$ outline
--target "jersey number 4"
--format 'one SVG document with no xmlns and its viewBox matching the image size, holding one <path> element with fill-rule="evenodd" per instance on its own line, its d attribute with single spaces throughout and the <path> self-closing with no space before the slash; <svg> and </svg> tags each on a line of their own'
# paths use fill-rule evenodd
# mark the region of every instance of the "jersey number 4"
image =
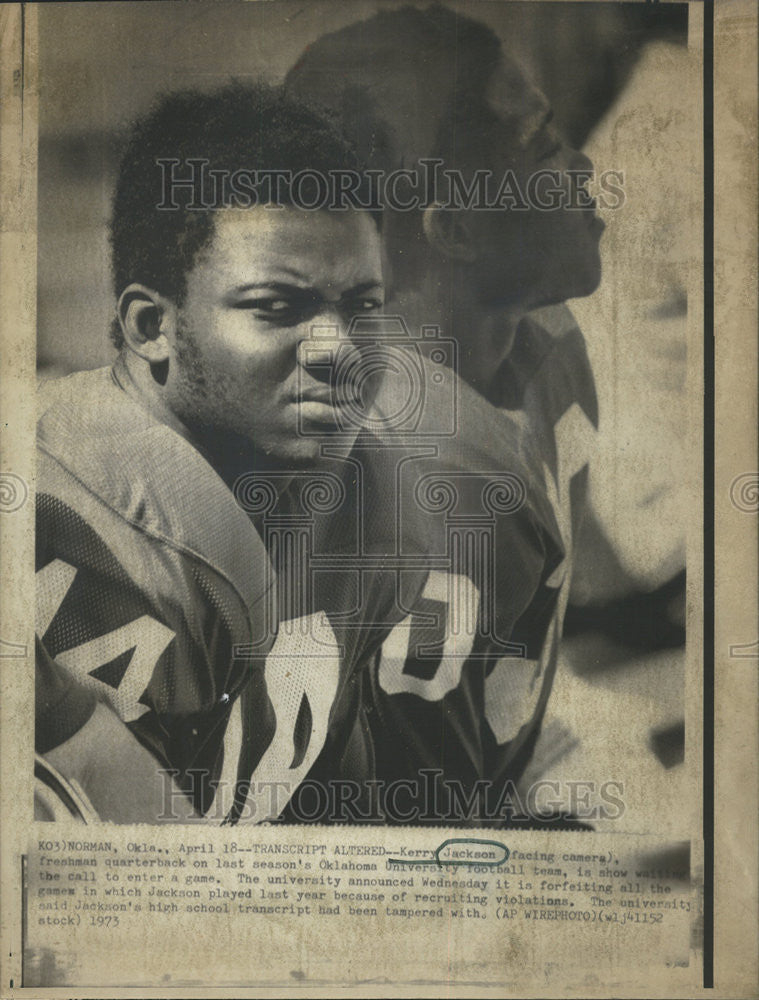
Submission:
<svg viewBox="0 0 759 1000">
<path fill-rule="evenodd" d="M 55 659 L 75 676 L 80 684 L 96 692 L 99 698 L 108 702 L 124 722 L 132 722 L 148 711 L 148 706 L 141 703 L 158 660 L 175 635 L 173 631 L 149 615 L 145 614 L 111 631 L 57 654 Z M 36 629 L 39 636 L 44 637 L 74 580 L 77 569 L 57 558 L 36 573 Z"/>
</svg>

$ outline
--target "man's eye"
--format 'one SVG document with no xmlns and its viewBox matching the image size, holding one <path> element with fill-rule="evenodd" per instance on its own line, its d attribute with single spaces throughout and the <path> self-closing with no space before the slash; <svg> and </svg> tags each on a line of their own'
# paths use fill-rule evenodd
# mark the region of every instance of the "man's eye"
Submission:
<svg viewBox="0 0 759 1000">
<path fill-rule="evenodd" d="M 292 326 L 304 321 L 313 311 L 312 303 L 282 298 L 267 297 L 267 298 L 246 299 L 236 303 L 235 308 L 251 312 L 259 320 L 282 326 Z"/>
<path fill-rule="evenodd" d="M 246 299 L 236 303 L 235 308 L 257 310 L 264 312 L 275 313 L 282 313 L 292 308 L 292 304 L 288 300 L 277 298 L 258 298 L 254 299 Z"/>
<path fill-rule="evenodd" d="M 551 159 L 561 151 L 562 147 L 562 142 L 554 141 L 547 140 L 543 150 L 538 158 L 540 162 Z"/>
<path fill-rule="evenodd" d="M 383 304 L 382 300 L 371 298 L 357 300 L 352 305 L 355 314 L 364 314 L 372 312 L 382 308 Z"/>
</svg>

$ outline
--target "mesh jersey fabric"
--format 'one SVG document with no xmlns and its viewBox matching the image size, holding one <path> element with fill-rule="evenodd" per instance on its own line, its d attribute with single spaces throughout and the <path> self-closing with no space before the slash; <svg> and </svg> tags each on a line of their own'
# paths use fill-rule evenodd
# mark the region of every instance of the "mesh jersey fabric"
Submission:
<svg viewBox="0 0 759 1000">
<path fill-rule="evenodd" d="M 513 350 L 501 374 L 503 398 L 496 407 L 449 372 L 446 377 L 456 381 L 459 395 L 457 434 L 436 439 L 434 454 L 418 463 L 423 478 L 405 486 L 404 496 L 424 502 L 435 528 L 426 535 L 437 540 L 419 600 L 376 655 L 372 670 L 372 721 L 379 779 L 412 781 L 425 799 L 419 803 L 421 822 L 482 823 L 499 816 L 501 797 L 511 782 L 517 782 L 529 759 L 553 681 L 571 570 L 571 544 L 584 508 L 588 458 L 598 418 L 595 391 L 582 336 L 566 306 L 537 312 L 520 325 Z M 441 779 L 433 794 L 426 771 Z M 394 403 L 380 397 L 380 406 Z"/>
</svg>

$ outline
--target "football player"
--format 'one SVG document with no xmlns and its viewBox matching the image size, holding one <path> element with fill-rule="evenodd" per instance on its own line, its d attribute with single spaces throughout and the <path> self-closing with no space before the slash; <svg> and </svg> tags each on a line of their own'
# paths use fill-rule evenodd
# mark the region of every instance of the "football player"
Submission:
<svg viewBox="0 0 759 1000">
<path fill-rule="evenodd" d="M 384 304 L 378 218 L 367 211 L 304 211 L 286 178 L 306 170 L 321 176 L 356 165 L 349 148 L 330 124 L 272 87 L 232 85 L 212 94 L 189 92 L 169 95 L 136 124 L 122 160 L 114 201 L 111 236 L 117 317 L 111 336 L 119 353 L 114 365 L 44 384 L 38 429 L 37 546 L 37 747 L 57 773 L 86 794 L 101 819 L 159 821 L 206 816 L 209 820 L 303 818 L 307 808 L 293 811 L 293 796 L 306 776 L 354 781 L 363 790 L 373 774 L 373 756 L 357 665 L 367 661 L 415 595 L 409 574 L 399 589 L 395 571 L 362 573 L 356 565 L 357 510 L 365 533 L 383 538 L 391 478 L 349 450 L 358 424 L 342 417 L 359 404 L 348 378 L 335 381 L 322 351 L 307 351 L 314 329 L 336 340 L 342 365 L 356 353 L 346 332 L 353 316 L 372 317 Z M 324 557 L 318 574 L 308 562 L 314 552 Z"/>
<path fill-rule="evenodd" d="M 540 803 L 520 801 L 514 790 L 534 748 L 553 679 L 571 575 L 572 543 L 582 512 L 588 461 L 597 422 L 596 398 L 583 338 L 563 300 L 592 293 L 600 281 L 599 241 L 603 226 L 584 187 L 592 173 L 591 161 L 568 145 L 554 127 L 549 102 L 527 79 L 490 28 L 437 5 L 422 10 L 410 7 L 388 11 L 318 39 L 298 60 L 285 81 L 290 92 L 323 103 L 339 113 L 343 126 L 375 168 L 406 171 L 405 203 L 386 213 L 384 233 L 391 305 L 411 323 L 433 324 L 458 342 L 461 394 L 456 435 L 438 437 L 436 454 L 423 462 L 415 499 L 424 502 L 422 486 L 438 484 L 438 495 L 428 498 L 429 512 L 446 526 L 448 569 L 432 569 L 418 603 L 377 654 L 372 675 L 372 710 L 380 776 L 416 779 L 422 771 L 442 773 L 448 791 L 419 819 L 501 821 L 518 812 L 541 812 Z M 393 406 L 394 385 L 388 381 L 378 402 Z M 539 174 L 558 194 L 549 204 Z"/>
</svg>

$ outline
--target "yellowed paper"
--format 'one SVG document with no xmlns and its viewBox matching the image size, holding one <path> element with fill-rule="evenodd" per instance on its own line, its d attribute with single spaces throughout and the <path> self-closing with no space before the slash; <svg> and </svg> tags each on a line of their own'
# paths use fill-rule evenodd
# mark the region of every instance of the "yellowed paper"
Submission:
<svg viewBox="0 0 759 1000">
<path fill-rule="evenodd" d="M 3 586 L 0 607 L 3 996 L 283 995 L 418 996 L 755 996 L 759 985 L 757 898 L 757 326 L 756 9 L 748 0 L 678 4 L 450 2 L 449 9 L 486 27 L 548 96 L 556 119 L 620 197 L 604 207 L 599 290 L 569 302 L 592 367 L 600 414 L 589 478 L 590 529 L 574 539 L 572 588 L 540 734 L 512 793 L 524 811 L 553 810 L 581 827 L 446 821 L 424 797 L 403 814 L 400 798 L 383 799 L 384 815 L 322 811 L 302 800 L 298 821 L 226 824 L 220 798 L 201 822 L 143 825 L 100 821 L 75 783 L 67 787 L 83 820 L 35 821 L 33 648 L 42 586 L 35 578 L 35 384 L 114 362 L 107 331 L 114 313 L 107 222 L 126 125 L 165 91 L 220 88 L 232 78 L 280 82 L 326 35 L 401 9 L 396 2 L 200 3 L 5 5 L 0 12 L 3 57 L 0 112 L 1 326 L 0 532 Z M 418 109 L 439 81 L 415 64 L 385 81 L 391 100 Z M 704 142 L 704 115 L 714 115 L 714 265 L 704 257 L 713 218 L 703 193 L 713 151 Z M 486 441 L 493 433 L 462 368 L 457 398 Z M 408 690 L 441 701 L 443 682 L 420 673 Z M 388 304 L 411 319 L 417 298 L 391 292 Z M 385 684 L 408 684 L 385 645 Z M 703 98 L 713 25 L 713 112 Z M 346 49 L 345 74 L 371 74 Z M 423 127 L 407 148 L 424 150 Z M 262 818 L 263 796 L 245 803 Z M 646 9 L 670 8 L 659 22 Z M 558 319 L 535 313 L 547 329 Z M 431 587 L 425 599 L 446 601 Z"/>
</svg>

